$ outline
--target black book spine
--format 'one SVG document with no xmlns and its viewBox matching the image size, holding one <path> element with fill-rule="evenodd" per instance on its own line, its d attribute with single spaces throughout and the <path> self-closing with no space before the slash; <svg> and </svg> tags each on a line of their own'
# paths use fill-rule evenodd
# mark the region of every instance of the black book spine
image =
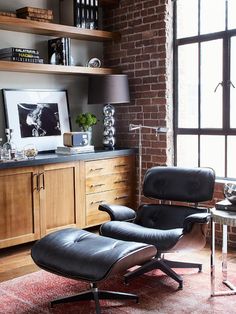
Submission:
<svg viewBox="0 0 236 314">
<path fill-rule="evenodd" d="M 6 57 L 0 58 L 0 60 L 21 62 L 34 63 L 38 63 L 42 64 L 44 63 L 42 58 L 38 59 L 39 58 L 29 58 L 19 57 L 15 57 L 11 56 L 13 57 Z"/>
<path fill-rule="evenodd" d="M 90 4 L 90 0 L 85 0 L 86 2 L 86 9 L 85 7 L 86 13 L 86 28 L 89 29 L 90 29 L 91 18 L 90 11 L 91 9 Z"/>
<path fill-rule="evenodd" d="M 34 49 L 22 48 L 10 47 L 8 48 L 4 48 L 0 49 L 0 53 L 29 53 L 39 55 L 39 51 Z"/>
<path fill-rule="evenodd" d="M 0 51 L 0 57 L 18 57 L 33 58 L 39 59 L 39 55 L 38 54 L 30 53 L 13 52 L 7 53 L 1 53 Z"/>
<path fill-rule="evenodd" d="M 98 29 L 98 25 L 99 23 L 98 18 L 99 20 L 98 7 L 98 0 L 93 0 L 94 6 L 94 10 L 93 8 L 94 14 L 93 12 L 94 18 L 94 28 L 97 29 Z"/>
<path fill-rule="evenodd" d="M 77 27 L 81 27 L 81 19 L 80 4 L 80 0 L 74 0 L 74 26 Z"/>
<path fill-rule="evenodd" d="M 86 28 L 86 18 L 85 5 L 85 1 L 87 0 L 80 0 L 81 8 L 81 28 Z"/>
<path fill-rule="evenodd" d="M 67 65 L 71 65 L 71 39 L 69 38 L 67 38 Z"/>
</svg>

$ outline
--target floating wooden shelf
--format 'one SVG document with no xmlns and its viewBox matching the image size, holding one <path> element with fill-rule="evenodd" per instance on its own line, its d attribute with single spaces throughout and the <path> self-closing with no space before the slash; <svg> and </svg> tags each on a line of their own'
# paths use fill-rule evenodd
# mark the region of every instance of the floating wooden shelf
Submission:
<svg viewBox="0 0 236 314">
<path fill-rule="evenodd" d="M 111 32 L 99 30 L 82 29 L 76 27 L 58 24 L 52 23 L 47 23 L 11 17 L 5 16 L 0 16 L 0 29 L 5 30 L 17 32 L 21 32 L 42 35 L 58 37 L 68 37 L 74 39 L 90 41 L 99 41 L 120 40 L 120 34 L 116 32 Z"/>
<path fill-rule="evenodd" d="M 0 71 L 17 72 L 35 73 L 44 74 L 52 74 L 75 75 L 81 74 L 88 75 L 101 75 L 114 74 L 119 73 L 118 69 L 108 68 L 96 68 L 77 66 L 66 66 L 60 65 L 42 64 L 22 62 L 0 61 Z"/>
</svg>

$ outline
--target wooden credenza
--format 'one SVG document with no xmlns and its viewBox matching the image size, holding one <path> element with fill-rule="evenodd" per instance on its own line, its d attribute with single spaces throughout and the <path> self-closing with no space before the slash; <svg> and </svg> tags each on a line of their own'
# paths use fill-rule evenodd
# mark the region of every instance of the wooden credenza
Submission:
<svg viewBox="0 0 236 314">
<path fill-rule="evenodd" d="M 133 207 L 136 184 L 135 183 L 135 155 L 131 154 L 126 156 L 109 157 L 98 159 L 81 160 L 59 162 L 42 165 L 28 166 L 0 169 L 0 248 L 3 248 L 36 240 L 50 232 L 68 227 L 74 227 L 85 228 L 98 225 L 110 219 L 106 213 L 98 211 L 98 206 L 103 203 L 127 205 Z"/>
</svg>

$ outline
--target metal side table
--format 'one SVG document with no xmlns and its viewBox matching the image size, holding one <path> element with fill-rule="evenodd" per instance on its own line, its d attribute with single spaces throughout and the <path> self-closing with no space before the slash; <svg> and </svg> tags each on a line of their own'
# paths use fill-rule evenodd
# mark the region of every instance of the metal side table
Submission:
<svg viewBox="0 0 236 314">
<path fill-rule="evenodd" d="M 228 295 L 236 294 L 236 288 L 233 284 L 228 281 L 227 272 L 227 227 L 230 226 L 236 226 L 236 212 L 234 212 L 219 210 L 218 210 L 214 208 L 210 210 L 212 215 L 211 224 L 212 235 L 211 254 L 211 296 L 215 296 Z M 215 291 L 215 223 L 218 223 L 223 225 L 222 245 L 222 277 L 223 281 L 222 282 L 231 290 L 221 291 Z"/>
</svg>

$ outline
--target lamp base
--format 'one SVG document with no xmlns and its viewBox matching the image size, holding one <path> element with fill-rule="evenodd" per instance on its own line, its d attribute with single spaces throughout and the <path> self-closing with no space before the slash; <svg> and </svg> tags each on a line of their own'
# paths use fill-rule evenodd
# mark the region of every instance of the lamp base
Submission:
<svg viewBox="0 0 236 314">
<path fill-rule="evenodd" d="M 103 111 L 104 117 L 104 121 L 103 144 L 105 149 L 109 150 L 113 150 L 115 145 L 115 128 L 114 126 L 115 122 L 114 113 L 115 115 L 115 110 L 114 106 L 108 104 L 104 106 Z"/>
</svg>

